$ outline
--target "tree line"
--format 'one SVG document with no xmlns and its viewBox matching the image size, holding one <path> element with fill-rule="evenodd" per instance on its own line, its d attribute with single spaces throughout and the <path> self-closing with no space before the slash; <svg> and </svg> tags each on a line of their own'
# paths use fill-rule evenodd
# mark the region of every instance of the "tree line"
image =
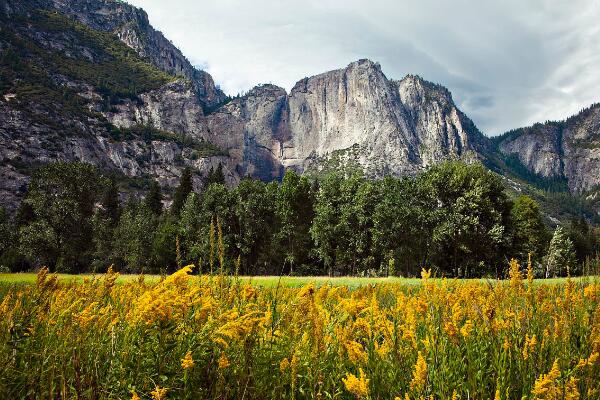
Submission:
<svg viewBox="0 0 600 400">
<path fill-rule="evenodd" d="M 117 181 L 90 164 L 57 162 L 43 166 L 33 173 L 27 193 L 14 218 L 9 219 L 4 211 L 0 213 L 0 267 L 6 270 L 30 270 L 44 265 L 55 271 L 74 273 L 104 271 L 111 264 L 117 270 L 130 273 L 167 273 L 184 264 L 195 263 L 203 273 L 215 273 L 218 264 L 228 272 L 249 275 L 378 275 L 416 276 L 423 267 L 433 268 L 439 276 L 471 277 L 504 275 L 509 259 L 514 258 L 525 264 L 531 255 L 538 276 L 557 276 L 582 273 L 584 265 L 599 252 L 598 231 L 581 218 L 551 232 L 544 224 L 539 205 L 530 197 L 509 198 L 501 177 L 479 164 L 448 162 L 436 165 L 414 177 L 369 180 L 357 174 L 348 176 L 332 173 L 317 181 L 288 169 L 280 182 L 264 182 L 247 178 L 231 189 L 225 186 L 221 167 L 210 171 L 199 194 L 193 191 L 192 170 L 185 168 L 168 209 L 160 186 L 155 180 L 144 198 L 131 197 L 121 203 Z"/>
</svg>

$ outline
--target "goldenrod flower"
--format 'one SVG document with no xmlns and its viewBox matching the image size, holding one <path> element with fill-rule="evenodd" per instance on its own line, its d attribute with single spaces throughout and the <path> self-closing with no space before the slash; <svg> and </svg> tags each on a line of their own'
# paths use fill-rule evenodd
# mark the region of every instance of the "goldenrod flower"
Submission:
<svg viewBox="0 0 600 400">
<path fill-rule="evenodd" d="M 468 319 L 463 326 L 460 331 L 462 336 L 466 338 L 467 337 L 468 337 L 473 328 L 473 324 L 471 320 L 469 319 Z"/>
<path fill-rule="evenodd" d="M 349 341 L 345 343 L 345 347 L 348 355 L 349 360 L 354 364 L 366 363 L 368 360 L 368 355 L 363 349 L 362 345 L 355 341 Z"/>
<path fill-rule="evenodd" d="M 156 400 L 162 400 L 166 399 L 166 397 L 168 390 L 167 388 L 161 388 L 161 387 L 157 385 L 154 390 L 150 393 L 153 399 Z"/>
<path fill-rule="evenodd" d="M 560 369 L 558 363 L 558 359 L 556 359 L 553 364 L 552 368 L 548 374 L 543 374 L 535 381 L 533 391 L 532 389 L 532 394 L 536 396 L 544 396 L 550 398 L 554 398 L 558 396 L 559 390 L 556 386 L 556 381 L 560 375 Z"/>
<path fill-rule="evenodd" d="M 358 399 L 368 396 L 369 391 L 368 389 L 369 379 L 367 379 L 361 367 L 359 370 L 359 377 L 357 377 L 351 373 L 347 373 L 346 378 L 342 378 L 345 388 L 351 393 L 355 395 Z"/>
<path fill-rule="evenodd" d="M 136 392 L 137 391 L 132 391 L 132 395 L 131 400 L 140 400 L 140 398 Z"/>
<path fill-rule="evenodd" d="M 227 368 L 230 364 L 230 363 L 228 359 L 224 353 L 222 353 L 218 361 L 219 369 L 223 369 Z"/>
<path fill-rule="evenodd" d="M 421 352 L 418 352 L 418 356 L 417 361 L 415 365 L 415 369 L 413 372 L 413 378 L 410 384 L 411 388 L 421 388 L 425 385 L 427 378 L 427 365 L 425 360 L 423 357 Z"/>
<path fill-rule="evenodd" d="M 422 268 L 421 273 L 421 278 L 425 281 L 426 281 L 430 278 L 431 274 L 431 269 L 427 270 L 424 268 Z"/>
<path fill-rule="evenodd" d="M 191 351 L 188 351 L 185 355 L 183 359 L 181 361 L 181 366 L 183 369 L 187 369 L 192 368 L 195 364 L 192 357 Z"/>
<path fill-rule="evenodd" d="M 288 358 L 286 357 L 287 358 L 283 358 L 280 363 L 280 370 L 281 372 L 285 372 L 286 371 L 290 364 Z"/>
<path fill-rule="evenodd" d="M 580 398 L 580 393 L 578 389 L 578 380 L 571 376 L 570 379 L 565 386 L 564 395 L 564 399 L 567 400 L 579 400 Z"/>
</svg>

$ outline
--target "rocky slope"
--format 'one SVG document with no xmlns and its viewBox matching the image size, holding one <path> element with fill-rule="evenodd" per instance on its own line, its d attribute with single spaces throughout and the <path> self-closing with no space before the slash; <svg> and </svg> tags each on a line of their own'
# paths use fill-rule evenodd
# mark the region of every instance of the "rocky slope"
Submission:
<svg viewBox="0 0 600 400">
<path fill-rule="evenodd" d="M 211 168 L 223 162 L 227 180 L 234 184 L 238 179 L 237 173 L 228 169 L 229 159 L 226 152 L 206 140 L 205 108 L 216 107 L 226 98 L 205 72 L 195 70 L 174 46 L 150 26 L 145 12 L 120 2 L 106 1 L 0 1 L 0 198 L 12 210 L 26 189 L 29 174 L 36 165 L 56 160 L 85 161 L 118 174 L 135 187 L 144 187 L 149 177 L 154 177 L 164 186 L 176 186 L 183 166 L 191 166 L 196 173 L 195 185 L 200 189 L 202 177 Z M 134 41 L 132 32 L 140 36 Z"/>
<path fill-rule="evenodd" d="M 206 72 L 195 69 L 176 47 L 150 25 L 145 12 L 117 0 L 0 0 L 0 197 L 13 209 L 26 189 L 29 174 L 36 165 L 56 160 L 77 160 L 89 162 L 116 173 L 138 188 L 151 177 L 167 187 L 175 186 L 184 166 L 193 167 L 196 189 L 201 189 L 202 176 L 221 162 L 229 185 L 248 175 L 265 180 L 280 179 L 286 167 L 317 175 L 330 170 L 361 170 L 369 177 L 412 174 L 445 159 L 481 160 L 497 170 L 529 180 L 548 179 L 566 183 L 576 194 L 594 188 L 600 179 L 598 164 L 600 144 L 600 106 L 595 106 L 568 121 L 519 129 L 492 141 L 481 134 L 470 119 L 457 108 L 448 90 L 411 74 L 398 81 L 386 77 L 378 64 L 368 60 L 355 61 L 345 68 L 302 79 L 289 92 L 272 85 L 259 85 L 243 96 L 229 100 Z"/>
<path fill-rule="evenodd" d="M 400 81 L 389 80 L 383 73 L 379 65 L 369 60 L 360 60 L 343 69 L 328 72 L 299 81 L 288 94 L 281 88 L 271 85 L 259 86 L 244 96 L 234 100 L 207 118 L 212 141 L 230 149 L 230 156 L 235 157 L 241 174 L 250 174 L 267 180 L 280 176 L 284 168 L 293 168 L 299 171 L 319 172 L 328 169 L 349 167 L 362 169 L 369 177 L 381 177 L 388 174 L 397 175 L 414 173 L 433 163 L 450 158 L 472 159 L 483 156 L 487 145 L 486 140 L 469 119 L 456 108 L 449 92 L 442 87 L 428 82 L 416 76 L 408 76 Z M 218 142 L 226 136 L 228 143 Z"/>
<path fill-rule="evenodd" d="M 495 140 L 498 150 L 504 156 L 514 155 L 526 169 L 541 178 L 550 179 L 561 179 L 566 182 L 570 191 L 574 193 L 581 193 L 598 189 L 600 182 L 600 104 L 596 104 L 565 121 L 539 124 L 509 132 Z"/>
</svg>

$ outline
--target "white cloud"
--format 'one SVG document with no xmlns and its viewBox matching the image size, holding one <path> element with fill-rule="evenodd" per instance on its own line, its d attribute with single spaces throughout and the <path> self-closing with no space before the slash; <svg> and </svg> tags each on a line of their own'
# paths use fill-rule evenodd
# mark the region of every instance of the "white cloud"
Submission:
<svg viewBox="0 0 600 400">
<path fill-rule="evenodd" d="M 229 95 L 245 91 L 260 83 L 273 83 L 289 89 L 301 78 L 344 66 L 358 58 L 369 58 L 380 62 L 387 77 L 398 79 L 411 72 L 449 88 L 458 104 L 486 134 L 494 135 L 509 129 L 549 119 L 562 119 L 600 99 L 597 93 L 600 86 L 600 34 L 600 3 L 595 0 L 573 0 L 568 2 L 557 0 L 502 1 L 440 0 L 307 0 L 301 1 L 249 0 L 129 0 L 147 11 L 152 24 L 174 42 L 193 63 L 206 69 Z"/>
</svg>

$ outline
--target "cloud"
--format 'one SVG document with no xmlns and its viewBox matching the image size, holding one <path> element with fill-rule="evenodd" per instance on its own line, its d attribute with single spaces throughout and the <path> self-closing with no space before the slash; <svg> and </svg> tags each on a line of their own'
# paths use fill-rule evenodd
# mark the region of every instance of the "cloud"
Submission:
<svg viewBox="0 0 600 400">
<path fill-rule="evenodd" d="M 599 1 L 573 0 L 568 2 L 539 0 L 519 1 L 421 0 L 417 2 L 404 0 L 305 0 L 301 2 L 274 0 L 171 0 L 129 0 L 147 11 L 152 24 L 174 42 L 193 63 L 207 70 L 227 93 L 235 94 L 246 91 L 260 83 L 274 83 L 289 90 L 300 78 L 343 67 L 360 57 L 379 61 L 388 78 L 399 79 L 410 72 L 448 87 L 457 103 L 487 135 L 495 135 L 512 128 L 550 119 L 562 119 L 600 99 L 597 89 L 600 85 L 600 27 L 597 23 L 600 17 Z"/>
</svg>

